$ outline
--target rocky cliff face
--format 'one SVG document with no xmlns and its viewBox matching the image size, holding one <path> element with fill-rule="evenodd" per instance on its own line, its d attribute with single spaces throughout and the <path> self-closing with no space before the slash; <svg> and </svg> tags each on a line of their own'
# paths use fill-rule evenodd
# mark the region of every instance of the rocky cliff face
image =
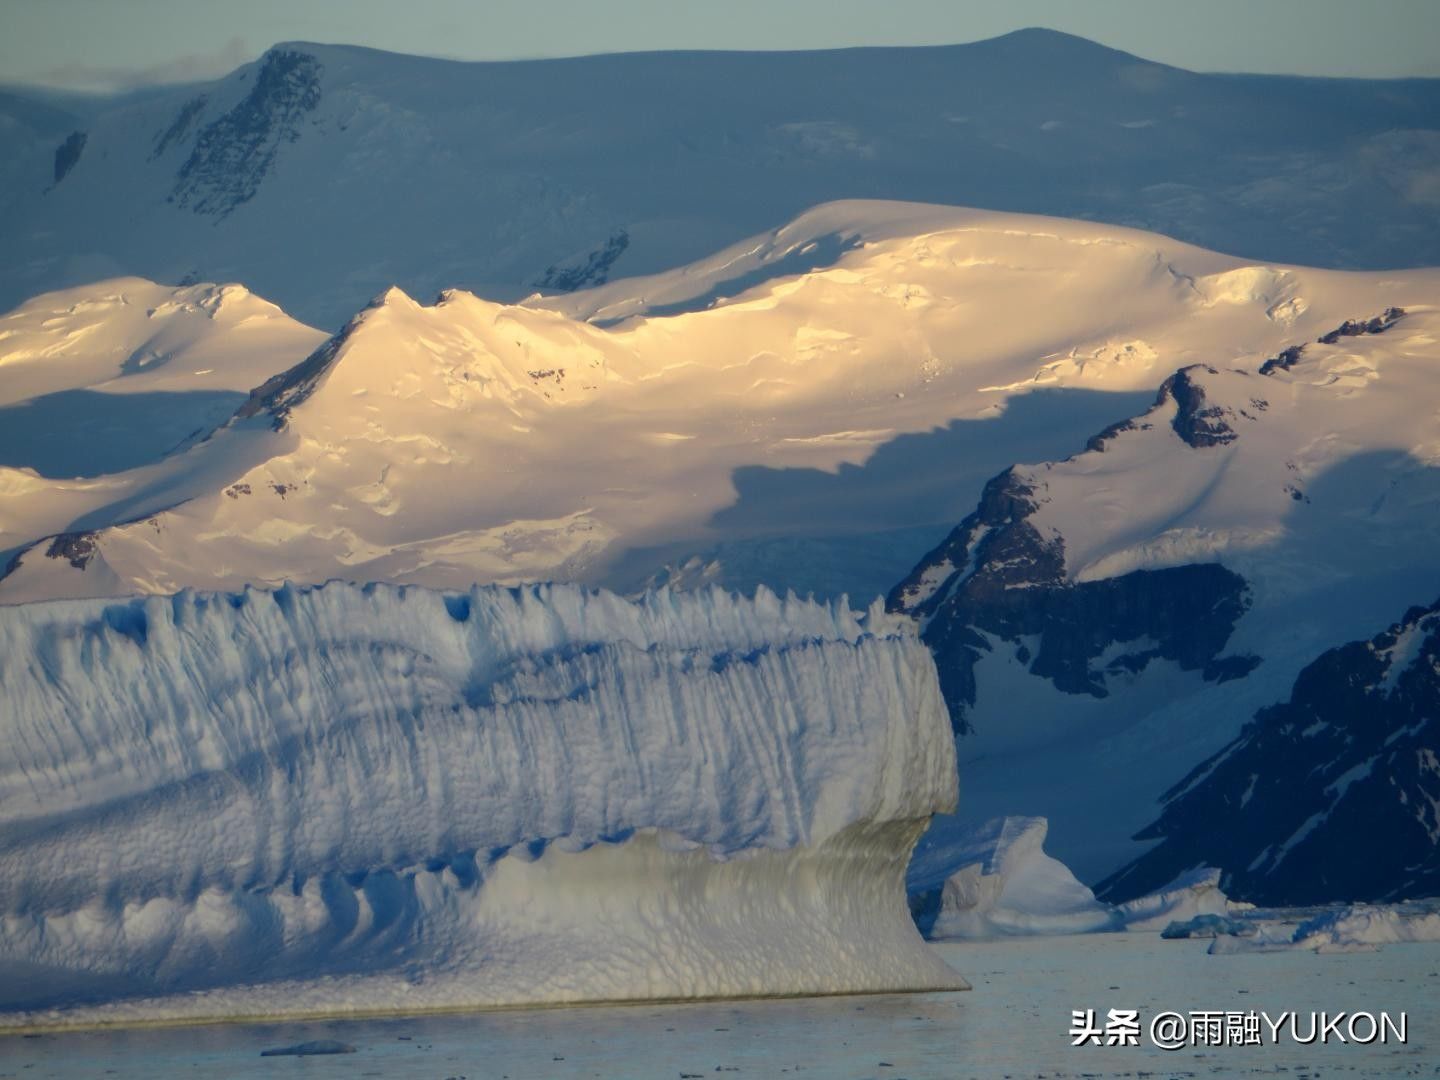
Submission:
<svg viewBox="0 0 1440 1080">
<path fill-rule="evenodd" d="M 630 238 L 626 229 L 620 228 L 611 234 L 603 245 L 568 263 L 552 264 L 535 280 L 535 286 L 546 291 L 569 292 L 606 283 L 612 267 L 629 246 Z"/>
<path fill-rule="evenodd" d="M 889 608 L 921 619 L 922 635 L 936 657 L 942 688 L 957 734 L 971 730 L 966 715 L 977 699 L 975 667 L 985 652 L 1010 647 L 1031 674 L 1045 679 L 1066 693 L 1102 698 L 1108 696 L 1107 676 L 1139 672 L 1155 659 L 1173 660 L 1184 670 L 1200 670 L 1206 679 L 1223 680 L 1245 674 L 1260 661 L 1250 656 L 1221 656 L 1236 622 L 1247 606 L 1245 579 L 1215 562 L 1141 571 L 1096 581 L 1074 582 L 1066 577 L 1063 537 L 1043 534 L 1030 520 L 1044 499 L 1023 472 L 1012 468 L 988 482 L 978 507 L 888 597 Z"/>
<path fill-rule="evenodd" d="M 223 218 L 254 197 L 264 179 L 270 173 L 282 145 L 298 141 L 302 119 L 319 105 L 321 64 L 313 57 L 303 52 L 276 48 L 261 60 L 252 88 L 243 100 L 200 131 L 191 154 L 181 167 L 169 200 L 196 213 Z M 203 98 L 185 103 L 171 126 L 157 139 L 157 155 L 170 143 L 182 137 L 204 104 Z"/>
<path fill-rule="evenodd" d="M 1315 314 L 1293 334 L 1223 364 L 1184 366 L 1167 379 L 1149 411 L 1104 428 L 1070 459 L 1015 466 L 991 481 L 975 511 L 892 592 L 890 606 L 915 616 L 934 655 L 955 728 L 970 814 L 1043 814 L 1056 824 L 1057 851 L 1089 881 L 1106 881 L 1112 902 L 1149 892 L 1198 865 L 1222 868 L 1229 894 L 1267 904 L 1430 895 L 1440 887 L 1440 757 L 1428 727 L 1437 711 L 1434 608 L 1368 640 L 1411 603 L 1440 595 L 1434 537 L 1440 482 L 1434 449 L 1433 360 L 1421 360 L 1433 308 L 1412 302 L 1348 307 L 1365 318 Z M 1228 355 L 1218 339 L 1206 355 Z"/>
<path fill-rule="evenodd" d="M 1342 338 L 1384 333 L 1392 328 L 1405 314 L 1404 309 L 1391 305 L 1379 315 L 1365 320 L 1346 320 L 1336 327 L 1316 339 L 1318 344 L 1333 345 L 1339 342 Z M 1259 369 L 1261 375 L 1271 375 L 1277 371 L 1289 371 L 1301 360 L 1309 343 L 1297 343 L 1288 346 L 1263 362 Z"/>
<path fill-rule="evenodd" d="M 1370 640 L 1353 642 L 1325 652 L 1299 674 L 1289 701 L 1260 711 L 1239 737 L 1168 792 L 1164 812 L 1136 838 L 1161 843 L 1103 883 L 1098 891 L 1112 900 L 1144 893 L 1188 866 L 1203 864 L 1224 867 L 1223 889 L 1240 898 L 1268 905 L 1350 900 L 1391 900 L 1440 893 L 1440 610 L 1440 602 L 1409 610 L 1401 620 Z"/>
<path fill-rule="evenodd" d="M 56 150 L 54 162 L 54 181 L 57 185 L 65 178 L 78 162 L 87 140 L 87 134 L 82 131 L 75 131 L 68 136 Z"/>
</svg>

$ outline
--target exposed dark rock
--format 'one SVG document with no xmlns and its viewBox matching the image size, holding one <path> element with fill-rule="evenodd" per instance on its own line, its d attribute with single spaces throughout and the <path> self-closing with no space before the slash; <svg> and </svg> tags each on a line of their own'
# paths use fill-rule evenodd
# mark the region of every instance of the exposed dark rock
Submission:
<svg viewBox="0 0 1440 1080">
<path fill-rule="evenodd" d="M 13 552 L 7 561 L 3 570 L 0 570 L 0 580 L 3 580 L 19 569 L 25 555 L 29 549 L 27 548 L 20 548 Z"/>
<path fill-rule="evenodd" d="M 271 417 L 273 430 L 282 431 L 287 426 L 290 412 L 313 394 L 338 357 L 340 349 L 361 324 L 367 312 L 384 302 L 382 297 L 374 301 L 350 320 L 348 324 L 297 365 L 272 377 L 251 391 L 248 399 L 236 411 L 232 420 L 244 420 L 265 413 Z"/>
<path fill-rule="evenodd" d="M 1320 344 L 1336 344 L 1341 337 L 1384 333 L 1406 314 L 1403 308 L 1389 306 L 1381 315 L 1365 320 L 1348 320 L 1317 339 Z M 1265 360 L 1258 369 L 1261 375 L 1271 375 L 1278 370 L 1291 370 L 1301 359 L 1307 347 L 1304 343 L 1287 346 L 1276 355 Z"/>
<path fill-rule="evenodd" d="M 297 365 L 272 377 L 251 391 L 249 397 L 236 411 L 228 423 L 248 419 L 264 413 L 270 416 L 272 429 L 278 432 L 286 428 L 291 412 L 313 394 L 335 363 L 343 346 L 365 321 L 369 313 L 385 305 L 388 293 L 376 297 L 363 309 L 351 318 L 345 326 Z"/>
<path fill-rule="evenodd" d="M 196 213 L 224 217 L 254 196 L 275 162 L 280 146 L 299 139 L 301 119 L 319 105 L 321 64 L 312 56 L 298 51 L 275 49 L 265 55 L 250 93 L 230 111 L 201 130 L 192 153 L 180 169 L 170 199 L 178 206 L 193 209 Z"/>
<path fill-rule="evenodd" d="M 1197 365 L 1181 369 L 1163 382 L 1156 401 L 1157 407 L 1168 398 L 1175 400 L 1177 412 L 1171 424 L 1177 435 L 1190 446 L 1198 448 L 1225 445 L 1237 439 L 1238 435 L 1228 422 L 1234 416 L 1230 410 L 1207 402 L 1205 389 L 1197 377 L 1200 372 L 1217 375 L 1216 369 Z"/>
<path fill-rule="evenodd" d="M 1353 642 L 1328 651 L 1300 672 L 1288 702 L 1260 710 L 1236 740 L 1191 772 L 1164 796 L 1164 812 L 1136 838 L 1161 843 L 1101 884 L 1098 894 L 1119 901 L 1151 891 L 1184 869 L 1199 864 L 1225 867 L 1221 885 L 1229 895 L 1265 905 L 1306 904 L 1336 901 L 1383 901 L 1440 894 L 1440 685 L 1440 603 L 1412 609 L 1397 623 L 1368 641 Z"/>
<path fill-rule="evenodd" d="M 1276 356 L 1269 358 L 1262 363 L 1258 372 L 1263 375 L 1269 375 L 1278 370 L 1290 370 L 1301 358 L 1305 348 L 1305 344 L 1295 344 L 1281 350 Z"/>
<path fill-rule="evenodd" d="M 572 265 L 551 265 L 534 281 L 537 288 L 560 292 L 570 292 L 582 288 L 604 284 L 613 265 L 629 246 L 630 240 L 627 230 L 621 228 L 612 234 L 601 248 L 589 253 L 582 261 Z"/>
<path fill-rule="evenodd" d="M 1033 675 L 1047 679 L 1063 692 L 1107 697 L 1107 675 L 1141 671 L 1151 660 L 1166 659 L 1213 680 L 1238 677 L 1259 662 L 1257 657 L 1219 657 L 1248 601 L 1244 579 L 1216 563 L 1137 571 L 1100 581 L 1072 582 L 1066 577 L 1063 539 L 1043 536 L 1029 519 L 1042 501 L 1032 481 L 1011 468 L 988 482 L 978 507 L 889 595 L 887 606 L 922 620 L 922 636 L 935 655 L 941 686 L 956 732 L 971 731 L 966 715 L 976 702 L 975 663 L 990 649 L 993 637 L 1012 642 L 1031 635 L 1039 639 L 1033 659 L 1023 642 L 1015 654 Z M 1112 659 L 1102 672 L 1093 664 L 1117 643 L 1145 641 L 1144 647 Z"/>
<path fill-rule="evenodd" d="M 1132 431 L 1138 431 L 1150 430 L 1153 425 L 1140 419 L 1132 418 L 1111 425 L 1090 438 L 1086 444 L 1086 450 L 1096 452 L 1104 452 L 1106 445 L 1121 434 Z"/>
<path fill-rule="evenodd" d="M 1405 310 L 1397 307 L 1389 307 L 1379 316 L 1373 317 L 1368 320 L 1347 320 L 1333 330 L 1321 336 L 1318 340 L 1320 344 L 1336 344 L 1341 337 L 1383 333 L 1390 328 L 1405 315 Z"/>
<path fill-rule="evenodd" d="M 181 108 L 173 122 L 165 131 L 158 133 L 155 139 L 151 160 L 161 157 L 172 145 L 176 145 L 185 138 L 194 122 L 203 110 L 207 102 L 207 96 L 202 94 L 185 103 Z"/>
<path fill-rule="evenodd" d="M 75 131 L 68 136 L 56 150 L 54 161 L 54 183 L 59 184 L 78 162 L 87 140 L 87 134 L 82 131 Z"/>
<path fill-rule="evenodd" d="M 331 366 L 345 337 L 343 332 L 329 340 L 298 365 L 274 376 L 252 391 L 249 398 L 236 412 L 235 419 L 244 420 L 266 412 L 271 416 L 273 430 L 282 431 L 287 426 L 290 412 L 314 392 Z"/>
<path fill-rule="evenodd" d="M 96 532 L 81 532 L 79 533 L 63 533 L 55 536 L 46 552 L 48 558 L 64 558 L 76 569 L 84 571 L 96 554 Z"/>
<path fill-rule="evenodd" d="M 1235 415 L 1230 409 L 1208 402 L 1201 376 L 1221 374 L 1216 369 L 1201 365 L 1193 365 L 1177 371 L 1162 383 L 1153 406 L 1144 416 L 1123 420 L 1111 425 L 1090 438 L 1086 444 L 1086 451 L 1104 452 L 1110 442 L 1126 432 L 1151 430 L 1154 425 L 1145 418 L 1171 400 L 1175 401 L 1176 414 L 1170 423 L 1176 434 L 1189 445 L 1199 448 L 1229 444 L 1239 437 L 1229 422 Z M 1262 413 L 1269 407 L 1267 400 L 1251 397 L 1251 405 Z"/>
</svg>

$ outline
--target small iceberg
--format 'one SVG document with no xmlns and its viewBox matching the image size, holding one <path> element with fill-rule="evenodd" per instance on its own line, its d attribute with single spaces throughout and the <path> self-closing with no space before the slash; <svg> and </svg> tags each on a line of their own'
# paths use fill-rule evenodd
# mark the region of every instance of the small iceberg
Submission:
<svg viewBox="0 0 1440 1080">
<path fill-rule="evenodd" d="M 1312 915 L 1297 925 L 1283 921 L 1265 921 L 1265 911 L 1257 909 L 1253 918 L 1259 926 L 1251 936 L 1217 939 L 1208 950 L 1213 954 L 1288 951 L 1312 951 L 1323 953 L 1374 952 L 1384 945 L 1417 942 L 1440 941 L 1440 914 L 1435 901 L 1387 904 L 1358 904 L 1338 906 Z"/>
<path fill-rule="evenodd" d="M 931 940 L 986 939 L 1017 935 L 1067 934 L 1119 930 L 1124 925 L 1115 908 L 1101 902 L 1064 864 L 1045 853 L 1043 847 L 1049 828 L 1044 817 L 1011 817 L 994 818 L 970 829 L 957 830 L 942 839 L 934 838 L 912 864 L 909 879 L 913 910 L 922 929 Z"/>
<path fill-rule="evenodd" d="M 1195 921 L 1205 917 L 1225 918 L 1250 906 L 1233 903 L 1220 888 L 1221 869 L 1209 867 L 1200 867 L 1181 874 L 1157 892 L 1119 904 L 1118 909 L 1127 929 L 1136 931 L 1167 930 L 1173 925 Z"/>
<path fill-rule="evenodd" d="M 1216 914 L 1203 914 L 1184 921 L 1173 921 L 1161 931 L 1161 937 L 1168 940 L 1180 940 L 1194 938 L 1214 938 L 1222 936 L 1244 936 L 1253 935 L 1256 931 L 1255 924 L 1246 921 Z"/>
</svg>

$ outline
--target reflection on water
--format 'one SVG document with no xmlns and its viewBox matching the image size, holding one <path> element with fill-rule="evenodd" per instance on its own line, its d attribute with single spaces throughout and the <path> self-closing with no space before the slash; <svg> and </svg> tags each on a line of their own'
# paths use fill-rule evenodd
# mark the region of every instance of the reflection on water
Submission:
<svg viewBox="0 0 1440 1080">
<path fill-rule="evenodd" d="M 1319 956 L 1305 952 L 1210 958 L 1202 941 L 1161 942 L 1156 935 L 1116 934 L 939 946 L 944 956 L 976 985 L 972 992 L 668 1005 L 527 1010 L 342 1022 L 250 1024 L 0 1037 L 0 1077 L 44 1078 L 307 1077 L 625 1078 L 728 1077 L 884 1078 L 1039 1077 L 1312 1075 L 1365 1077 L 1434 1075 L 1440 1056 L 1440 944 L 1391 946 L 1378 953 Z M 1353 1011 L 1409 1013 L 1407 1044 L 1192 1047 L 1169 1053 L 1150 1047 L 1070 1046 L 1071 1010 L 1138 1009 L 1143 1020 L 1158 1011 Z M 323 1057 L 259 1057 L 263 1050 L 325 1038 L 355 1046 L 356 1053 Z"/>
</svg>

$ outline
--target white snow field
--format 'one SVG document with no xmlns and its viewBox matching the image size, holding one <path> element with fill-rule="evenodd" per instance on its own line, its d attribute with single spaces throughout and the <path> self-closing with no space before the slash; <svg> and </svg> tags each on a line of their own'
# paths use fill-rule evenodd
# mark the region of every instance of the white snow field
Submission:
<svg viewBox="0 0 1440 1080">
<path fill-rule="evenodd" d="M 139 278 L 119 278 L 38 296 L 0 318 L 0 407 L 81 389 L 122 396 L 152 393 L 228 392 L 244 394 L 267 378 L 299 362 L 325 340 L 325 334 L 296 322 L 274 305 L 239 285 L 162 286 Z"/>
<path fill-rule="evenodd" d="M 0 638 L 0 1026 L 415 1010 L 490 1005 L 961 988 L 966 983 L 924 945 L 907 911 L 903 879 L 911 848 L 934 812 L 954 809 L 955 753 L 931 657 L 904 618 L 760 593 L 750 600 L 717 591 L 652 594 L 639 603 L 566 585 L 456 592 L 335 585 L 110 601 L 65 601 L 6 608 Z"/>
<path fill-rule="evenodd" d="M 168 506 L 214 487 L 236 463 L 227 455 L 219 477 L 203 465 L 204 456 L 176 453 L 225 423 L 255 385 L 300 361 L 324 341 L 325 335 L 289 318 L 275 306 L 237 285 L 169 287 L 130 277 L 39 296 L 0 318 L 0 564 L 6 563 L 18 547 L 36 537 L 68 529 L 93 514 L 102 522 L 125 519 L 132 499 Z"/>
<path fill-rule="evenodd" d="M 1306 468 L 1405 434 L 1427 406 L 1416 375 L 1436 352 L 1427 300 L 1440 292 L 1439 272 L 1354 273 L 1256 265 L 1117 226 L 913 204 L 850 202 L 829 204 L 692 267 L 516 307 L 450 291 L 428 307 L 392 288 L 286 379 L 261 388 L 225 430 L 155 465 L 104 476 L 105 499 L 24 475 L 25 498 L 6 499 L 4 549 L 19 552 L 0 584 L 0 602 L 347 579 L 392 580 L 458 589 L 479 582 L 569 579 L 633 589 L 650 583 L 790 586 L 869 596 L 895 582 L 973 505 L 985 480 L 1015 461 L 1065 457 L 1107 424 L 1142 411 L 1163 379 L 1187 363 L 1253 368 L 1283 347 L 1395 304 L 1412 312 L 1401 330 L 1336 349 L 1374 374 L 1303 397 L 1371 401 L 1377 407 L 1351 410 L 1377 423 L 1348 443 L 1316 443 Z M 827 244 L 840 252 L 823 267 L 787 274 L 791 254 Z M 1134 494 L 1160 517 L 1172 511 L 1166 485 Z M 728 300 L 722 297 L 736 267 L 742 284 L 771 271 Z M 1287 410 L 1309 432 L 1309 410 Z"/>
</svg>

